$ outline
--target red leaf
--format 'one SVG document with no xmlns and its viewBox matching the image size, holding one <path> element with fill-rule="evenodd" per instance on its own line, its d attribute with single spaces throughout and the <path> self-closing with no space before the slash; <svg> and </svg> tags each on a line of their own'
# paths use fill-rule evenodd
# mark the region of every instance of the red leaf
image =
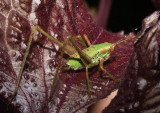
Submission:
<svg viewBox="0 0 160 113">
<path fill-rule="evenodd" d="M 23 1 L 13 1 L 13 3 L 3 1 L 5 6 L 0 16 L 1 23 L 0 34 L 0 77 L 0 87 L 1 101 L 7 104 L 9 100 L 12 96 L 17 81 L 17 77 L 19 72 L 26 47 L 31 30 L 35 25 L 39 25 L 46 31 L 53 36 L 62 41 L 64 40 L 66 36 L 71 35 L 71 36 L 87 34 L 92 44 L 96 44 L 104 42 L 109 42 L 113 43 L 124 37 L 124 35 L 116 34 L 105 31 L 104 29 L 96 25 L 96 24 L 91 18 L 88 14 L 82 0 L 49 0 L 47 1 L 42 1 L 38 3 L 35 1 L 21 2 Z M 34 40 L 31 47 L 30 53 L 27 60 L 16 99 L 12 102 L 13 108 L 9 108 L 15 112 L 19 111 L 25 113 L 38 113 L 41 111 L 44 104 L 48 99 L 49 94 L 52 82 L 57 64 L 58 56 L 60 51 L 58 47 L 47 38 L 41 34 L 36 32 L 34 36 Z M 69 113 L 76 112 L 86 112 L 88 106 L 111 93 L 116 87 L 117 89 L 119 83 L 117 83 L 112 80 L 105 78 L 106 74 L 102 74 L 101 70 L 95 68 L 90 70 L 90 81 L 92 97 L 90 102 L 87 103 L 87 89 L 85 75 L 85 70 L 77 71 L 60 71 L 56 89 L 51 103 L 49 104 L 47 112 L 60 112 L 64 113 L 69 112 Z M 120 80 L 123 75 L 128 64 L 128 61 L 133 51 L 133 40 L 129 40 L 125 42 L 117 45 L 109 60 L 104 64 L 106 69 L 115 77 Z M 77 40 L 77 45 L 82 48 L 82 45 Z"/>
<path fill-rule="evenodd" d="M 131 57 L 130 62 L 124 77 L 122 81 L 121 82 L 119 90 L 117 95 L 113 100 L 111 104 L 102 112 L 105 113 L 158 113 L 160 112 L 159 105 L 160 107 L 159 98 L 159 74 L 160 76 L 159 67 L 159 57 L 159 42 L 160 26 L 160 22 L 159 18 L 160 14 L 159 11 L 155 11 L 153 14 L 143 20 L 142 29 L 138 34 L 138 39 L 134 46 L 134 51 Z"/>
</svg>

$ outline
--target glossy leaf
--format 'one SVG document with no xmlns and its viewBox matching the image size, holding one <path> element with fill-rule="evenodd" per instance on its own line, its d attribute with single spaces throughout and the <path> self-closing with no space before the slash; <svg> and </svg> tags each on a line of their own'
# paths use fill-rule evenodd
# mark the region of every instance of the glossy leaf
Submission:
<svg viewBox="0 0 160 113">
<path fill-rule="evenodd" d="M 33 26 L 37 25 L 41 26 L 44 30 L 53 36 L 62 41 L 64 40 L 66 36 L 71 35 L 71 36 L 87 34 L 92 44 L 96 44 L 104 42 L 108 42 L 113 43 L 124 37 L 123 33 L 121 34 L 108 32 L 103 29 L 96 24 L 88 14 L 83 2 L 83 0 L 50 0 L 42 1 L 44 0 L 38 2 L 34 0 L 22 1 L 23 0 L 18 1 L 2 0 L 2 6 L 0 16 L 0 96 L 1 103 L 2 103 L 7 105 L 9 100 L 12 96 L 17 81 L 17 77 L 19 72 L 29 36 Z M 45 37 L 40 33 L 36 31 L 32 44 L 31 48 L 30 53 L 27 60 L 16 99 L 12 102 L 12 106 L 13 107 L 9 108 L 10 112 L 35 113 L 40 113 L 44 104 L 48 99 L 49 94 L 52 82 L 59 57 L 58 57 L 61 50 L 53 43 L 49 39 Z M 45 112 L 51 113 L 52 112 L 57 113 L 61 113 L 86 112 L 88 106 L 100 99 L 105 97 L 113 91 L 119 84 L 107 78 L 106 79 L 107 75 L 102 73 L 98 66 L 90 70 L 90 79 L 92 98 L 88 103 L 87 100 L 87 89 L 85 75 L 85 70 L 75 71 L 74 70 L 64 71 L 61 68 L 56 85 L 55 93 L 51 102 Z M 109 60 L 105 62 L 104 67 L 115 77 L 120 80 L 124 73 L 131 55 L 133 51 L 133 44 L 134 38 L 118 45 L 116 47 Z M 78 46 L 82 49 L 83 48 L 79 41 L 76 41 Z M 2 109 L 6 111 L 6 106 Z M 65 57 L 62 64 L 64 64 Z"/>
</svg>

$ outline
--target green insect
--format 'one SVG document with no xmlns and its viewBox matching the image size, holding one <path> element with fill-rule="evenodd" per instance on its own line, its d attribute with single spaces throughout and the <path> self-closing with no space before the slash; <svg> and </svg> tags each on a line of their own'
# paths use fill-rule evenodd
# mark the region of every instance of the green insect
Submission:
<svg viewBox="0 0 160 113">
<path fill-rule="evenodd" d="M 107 70 L 103 68 L 103 62 L 109 59 L 110 55 L 114 49 L 114 47 L 118 44 L 127 40 L 128 39 L 122 39 L 118 41 L 115 43 L 109 43 L 107 42 L 95 45 L 91 45 L 91 44 L 86 35 L 84 35 L 84 37 L 86 41 L 89 46 L 88 49 L 84 41 L 81 36 L 77 36 L 73 37 L 70 36 L 66 37 L 64 42 L 63 43 L 58 40 L 47 33 L 39 26 L 35 26 L 37 27 L 34 27 L 30 35 L 26 50 L 22 64 L 18 77 L 17 83 L 15 88 L 13 97 L 10 101 L 10 104 L 16 96 L 20 83 L 24 68 L 25 63 L 28 56 L 32 40 L 33 35 L 36 30 L 37 30 L 50 39 L 52 42 L 57 44 L 61 49 L 61 56 L 58 62 L 58 64 L 52 85 L 51 90 L 47 104 L 51 101 L 55 89 L 55 85 L 58 73 L 60 69 L 62 57 L 63 57 L 64 52 L 69 55 L 69 59 L 68 59 L 66 64 L 70 69 L 77 70 L 84 68 L 86 69 L 86 79 L 88 94 L 88 99 L 89 101 L 91 97 L 89 80 L 88 69 L 98 65 L 100 65 L 101 70 L 108 75 L 112 79 L 116 82 L 119 81 L 111 75 Z M 82 50 L 81 51 L 77 45 L 76 45 L 74 41 L 77 37 L 78 38 L 86 48 Z M 73 46 L 66 45 L 70 42 Z"/>
</svg>

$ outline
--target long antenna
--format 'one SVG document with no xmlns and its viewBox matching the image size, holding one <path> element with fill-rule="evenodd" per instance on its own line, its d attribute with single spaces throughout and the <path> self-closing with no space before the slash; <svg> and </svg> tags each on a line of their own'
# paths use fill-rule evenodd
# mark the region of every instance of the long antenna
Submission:
<svg viewBox="0 0 160 113">
<path fill-rule="evenodd" d="M 121 39 L 112 45 L 114 46 L 118 45 L 118 44 L 128 40 L 136 37 L 132 35 L 134 34 L 132 33 L 128 34 L 130 35 L 124 36 L 125 37 Z"/>
</svg>

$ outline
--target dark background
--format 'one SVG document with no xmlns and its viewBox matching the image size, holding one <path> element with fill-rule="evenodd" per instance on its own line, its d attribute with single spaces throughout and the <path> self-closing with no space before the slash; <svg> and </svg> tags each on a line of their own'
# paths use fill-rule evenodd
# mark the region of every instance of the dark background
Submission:
<svg viewBox="0 0 160 113">
<path fill-rule="evenodd" d="M 124 29 L 125 33 L 129 33 L 130 32 L 135 30 L 133 29 L 139 28 L 141 25 L 142 20 L 147 16 L 154 12 L 156 10 L 153 5 L 152 0 L 112 0 L 112 4 L 109 17 L 108 19 L 108 23 L 107 24 L 106 29 L 114 32 L 118 32 Z M 99 4 L 100 0 L 86 0 L 87 4 L 92 7 L 93 6 L 98 9 Z"/>
</svg>

